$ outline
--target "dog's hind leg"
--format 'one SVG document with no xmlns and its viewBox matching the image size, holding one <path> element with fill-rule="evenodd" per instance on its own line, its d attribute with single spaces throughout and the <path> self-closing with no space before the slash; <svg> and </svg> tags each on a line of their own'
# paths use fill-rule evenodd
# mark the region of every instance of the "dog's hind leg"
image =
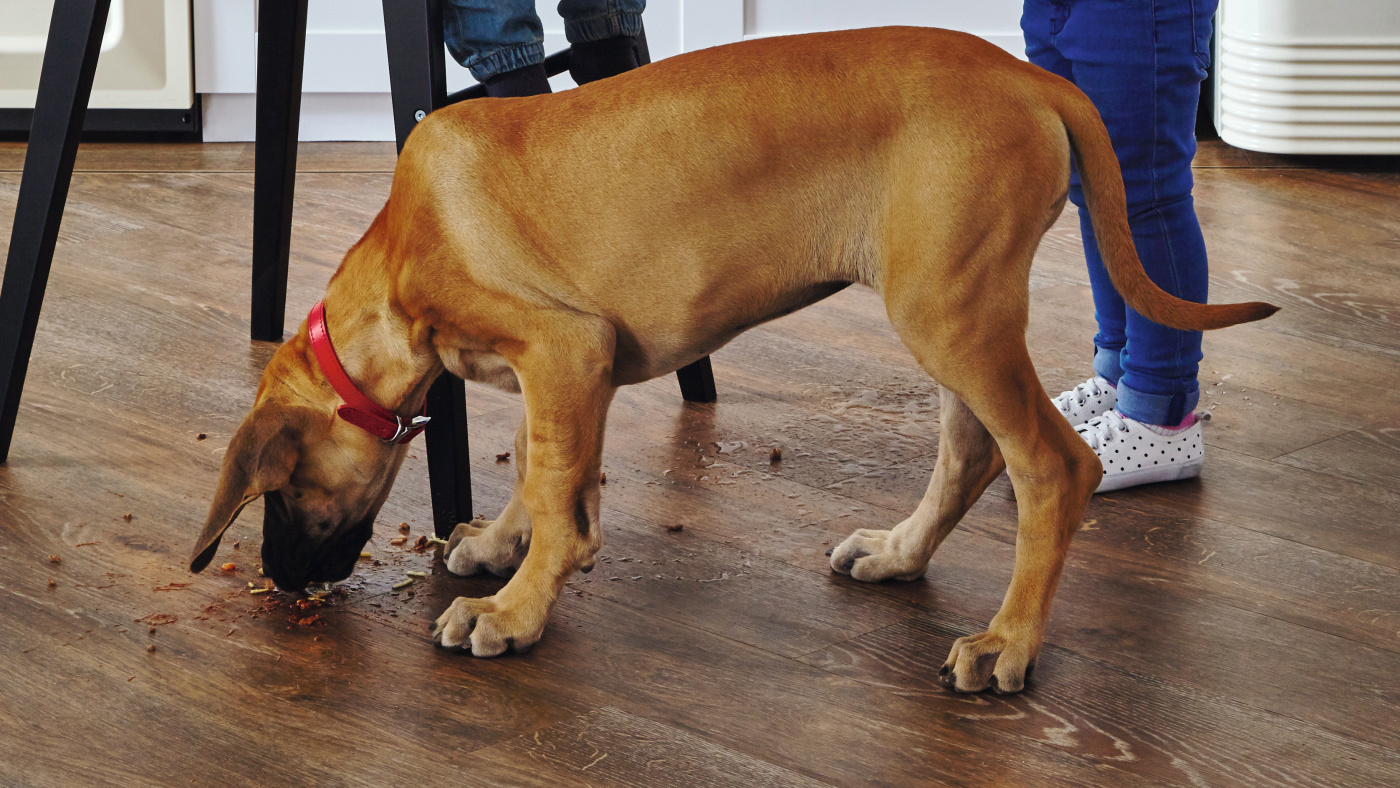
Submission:
<svg viewBox="0 0 1400 788">
<path fill-rule="evenodd" d="M 1004 458 L 1018 504 L 1018 529 L 1013 576 L 1001 608 L 983 633 L 957 639 L 940 674 L 943 684 L 965 693 L 990 688 L 1002 694 L 1022 690 L 1026 671 L 1039 655 L 1049 611 L 1073 533 L 1078 529 L 1084 510 L 1103 473 L 1097 457 L 1053 405 L 1040 384 L 1025 347 L 1022 319 L 994 307 L 970 308 L 976 315 L 959 326 L 960 345 L 913 341 L 906 325 L 900 331 L 923 366 L 962 399 L 990 433 Z"/>
<path fill-rule="evenodd" d="M 495 595 L 483 599 L 457 598 L 434 624 L 434 638 L 445 648 L 468 648 L 477 657 L 495 656 L 508 650 L 525 651 L 540 638 L 552 606 L 566 580 L 577 569 L 591 566 L 603 539 L 599 522 L 599 480 L 605 416 L 613 395 L 612 368 L 615 341 L 612 326 L 599 319 L 575 313 L 552 312 L 536 315 L 520 330 L 529 332 L 529 338 L 512 343 L 507 357 L 519 377 L 526 407 L 524 470 L 517 493 L 532 527 L 526 556 L 509 582 Z"/>
<path fill-rule="evenodd" d="M 483 571 L 502 577 L 512 577 L 527 555 L 531 536 L 531 521 L 522 498 L 528 459 L 528 419 L 522 419 L 515 438 L 515 458 L 517 474 L 511 499 L 495 521 L 478 519 L 459 524 L 451 535 L 444 552 L 446 568 L 454 574 L 468 576 Z"/>
<path fill-rule="evenodd" d="M 831 565 L 834 570 L 865 582 L 875 582 L 888 579 L 913 580 L 923 575 L 935 551 L 985 489 L 1005 468 L 999 451 L 984 426 L 959 398 L 946 388 L 941 388 L 940 420 L 942 425 L 936 466 L 924 497 L 914 512 L 891 531 L 863 529 L 856 531 L 831 552 Z"/>
</svg>

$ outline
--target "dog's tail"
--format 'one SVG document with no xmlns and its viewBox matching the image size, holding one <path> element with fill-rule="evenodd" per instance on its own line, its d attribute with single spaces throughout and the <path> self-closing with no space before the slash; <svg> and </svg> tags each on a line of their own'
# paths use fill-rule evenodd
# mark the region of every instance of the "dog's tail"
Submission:
<svg viewBox="0 0 1400 788">
<path fill-rule="evenodd" d="M 1168 294 L 1148 277 L 1137 255 L 1128 221 L 1125 191 L 1117 158 L 1105 126 L 1090 100 L 1066 82 L 1058 108 L 1074 153 L 1093 228 L 1105 266 L 1117 291 L 1136 311 L 1156 323 L 1181 330 L 1209 330 L 1262 319 L 1276 313 L 1280 307 L 1263 302 L 1205 305 L 1184 300 Z"/>
</svg>

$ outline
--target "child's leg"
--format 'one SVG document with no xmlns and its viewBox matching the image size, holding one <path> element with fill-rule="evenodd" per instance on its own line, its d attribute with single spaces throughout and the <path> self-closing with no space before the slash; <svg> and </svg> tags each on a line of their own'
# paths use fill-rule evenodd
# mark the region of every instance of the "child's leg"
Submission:
<svg viewBox="0 0 1400 788">
<path fill-rule="evenodd" d="M 1059 55 L 1069 62 L 1073 81 L 1096 105 L 1114 143 L 1127 191 L 1130 218 L 1138 253 L 1149 276 L 1170 293 L 1189 300 L 1205 302 L 1208 282 L 1205 248 L 1190 197 L 1192 182 L 1190 165 L 1195 149 L 1194 129 L 1200 82 L 1204 77 L 1214 0 L 1197 0 L 1193 3 L 1144 0 L 1082 0 L 1072 4 L 1048 3 L 1064 16 L 1052 43 Z M 1164 425 L 1180 424 L 1200 398 L 1196 377 L 1200 357 L 1200 333 L 1171 330 L 1152 323 L 1124 306 L 1105 272 L 1086 218 L 1081 219 L 1099 323 L 1095 369 L 1118 386 L 1118 409 L 1135 420 Z M 1076 179 L 1071 188 L 1071 200 L 1083 210 L 1083 198 Z"/>
</svg>

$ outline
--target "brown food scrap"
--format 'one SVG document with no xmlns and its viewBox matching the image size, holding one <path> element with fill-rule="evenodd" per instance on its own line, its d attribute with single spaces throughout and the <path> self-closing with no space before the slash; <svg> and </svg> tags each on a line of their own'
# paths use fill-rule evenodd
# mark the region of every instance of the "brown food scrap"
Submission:
<svg viewBox="0 0 1400 788">
<path fill-rule="evenodd" d="M 204 441 L 208 437 L 206 433 L 198 433 L 196 436 L 196 441 Z"/>
<path fill-rule="evenodd" d="M 607 477 L 605 472 L 600 474 L 599 485 L 606 485 L 607 481 Z"/>
<path fill-rule="evenodd" d="M 225 572 L 233 572 L 237 570 L 237 564 L 230 562 L 222 564 L 221 570 Z"/>
<path fill-rule="evenodd" d="M 501 463 L 508 462 L 511 455 L 510 451 L 496 454 L 496 462 Z"/>
<path fill-rule="evenodd" d="M 58 585 L 57 581 L 52 578 L 47 578 L 47 586 L 50 588 L 54 588 Z"/>
<path fill-rule="evenodd" d="M 665 526 L 668 532 L 677 532 L 682 531 L 684 527 L 683 524 L 673 524 Z"/>
<path fill-rule="evenodd" d="M 406 522 L 401 522 L 398 527 L 400 532 L 407 534 L 410 530 L 410 525 Z"/>
<path fill-rule="evenodd" d="M 782 450 L 778 447 L 772 447 L 770 454 L 770 463 L 779 463 L 782 459 Z"/>
<path fill-rule="evenodd" d="M 414 551 L 421 552 L 427 548 L 428 544 L 428 537 L 425 535 L 420 535 L 414 543 L 412 548 Z"/>
<path fill-rule="evenodd" d="M 157 630 L 155 626 L 150 626 L 148 629 L 148 634 L 153 635 L 157 632 Z"/>
<path fill-rule="evenodd" d="M 133 620 L 133 623 L 147 623 L 152 626 L 160 626 L 170 624 L 175 622 L 179 619 L 176 615 L 163 613 L 154 613 Z"/>
<path fill-rule="evenodd" d="M 408 538 L 404 537 L 397 537 L 390 540 L 390 544 L 396 546 L 400 546 L 405 544 Z"/>
<path fill-rule="evenodd" d="M 128 512 L 123 515 L 123 520 L 127 522 L 132 521 L 133 517 L 132 513 Z"/>
<path fill-rule="evenodd" d="M 76 545 L 77 547 L 92 546 L 99 544 L 98 542 L 86 542 L 84 543 L 80 543 Z"/>
<path fill-rule="evenodd" d="M 164 586 L 152 588 L 153 592 L 171 591 L 180 590 L 189 587 L 192 583 L 186 583 L 172 582 Z"/>
<path fill-rule="evenodd" d="M 237 550 L 240 548 L 240 541 L 236 540 L 231 545 L 232 549 Z"/>
<path fill-rule="evenodd" d="M 60 556 L 51 553 L 48 557 L 49 562 L 56 564 L 62 563 Z"/>
<path fill-rule="evenodd" d="M 315 614 L 304 618 L 296 619 L 294 622 L 300 626 L 311 626 L 321 621 L 321 614 Z"/>
<path fill-rule="evenodd" d="M 153 644 L 151 644 L 147 646 L 146 651 L 149 652 L 155 652 L 157 647 Z"/>
</svg>

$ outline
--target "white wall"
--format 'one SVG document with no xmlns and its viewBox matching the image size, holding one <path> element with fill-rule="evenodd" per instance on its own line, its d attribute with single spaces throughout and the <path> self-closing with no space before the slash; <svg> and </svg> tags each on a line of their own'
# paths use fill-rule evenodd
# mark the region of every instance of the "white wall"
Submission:
<svg viewBox="0 0 1400 788">
<path fill-rule="evenodd" d="M 743 39 L 804 32 L 898 24 L 942 27 L 972 32 L 1019 54 L 1022 48 L 1019 28 L 1020 0 L 923 0 L 650 0 L 645 16 L 649 49 L 654 59 Z M 393 140 L 393 129 L 381 0 L 310 0 L 300 135 L 302 140 Z M 205 95 L 205 139 L 211 141 L 253 140 L 256 47 L 255 0 L 194 0 L 196 90 Z M 554 9 L 557 0 L 537 0 L 549 53 L 566 47 L 562 24 Z M 448 91 L 472 85 L 471 75 L 448 57 Z M 555 90 L 573 86 L 566 74 L 554 79 Z"/>
</svg>

